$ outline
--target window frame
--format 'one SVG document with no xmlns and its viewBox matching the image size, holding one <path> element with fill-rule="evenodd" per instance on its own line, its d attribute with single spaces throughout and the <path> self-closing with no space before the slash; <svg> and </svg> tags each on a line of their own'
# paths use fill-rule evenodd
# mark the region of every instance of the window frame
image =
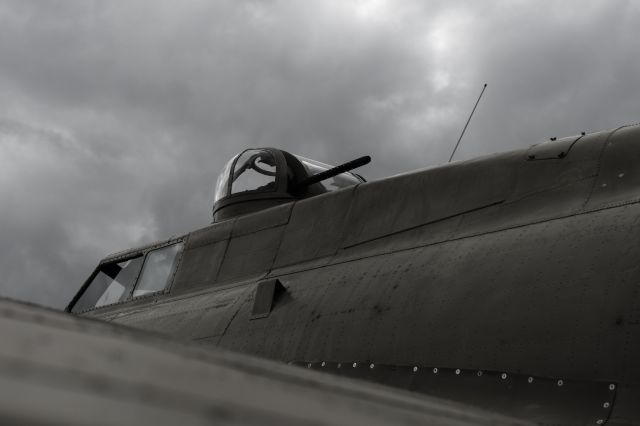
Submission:
<svg viewBox="0 0 640 426">
<path fill-rule="evenodd" d="M 185 249 L 185 238 L 181 237 L 126 252 L 121 252 L 103 259 L 99 263 L 77 292 L 65 309 L 65 311 L 76 315 L 99 310 L 105 310 L 131 302 L 170 293 L 175 283 L 175 277 L 180 265 Z M 74 307 L 87 290 L 93 281 L 100 272 L 104 265 L 122 262 L 139 258 L 143 258 L 140 269 L 136 275 L 134 283 L 128 293 L 127 297 L 120 301 L 113 303 L 100 306 L 95 306 L 75 312 L 73 312 Z M 175 266 L 167 279 L 167 285 L 161 290 L 133 297 L 133 294 L 138 284 L 146 263 L 148 253 L 177 244 L 183 244 L 182 248 L 176 255 L 175 262 Z"/>
</svg>

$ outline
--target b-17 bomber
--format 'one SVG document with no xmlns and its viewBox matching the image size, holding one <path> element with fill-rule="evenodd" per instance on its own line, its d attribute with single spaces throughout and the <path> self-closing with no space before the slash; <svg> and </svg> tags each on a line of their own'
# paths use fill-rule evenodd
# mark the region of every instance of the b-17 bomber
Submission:
<svg viewBox="0 0 640 426">
<path fill-rule="evenodd" d="M 410 172 L 368 182 L 359 173 L 369 156 L 334 167 L 274 148 L 247 149 L 230 160 L 217 179 L 211 224 L 186 234 L 113 254 L 103 259 L 66 308 L 74 316 L 99 320 L 161 335 L 204 348 L 236 352 L 340 376 L 386 385 L 407 396 L 445 399 L 464 406 L 543 425 L 640 425 L 640 126 L 633 125 L 602 132 L 554 139 L 522 149 Z"/>
</svg>

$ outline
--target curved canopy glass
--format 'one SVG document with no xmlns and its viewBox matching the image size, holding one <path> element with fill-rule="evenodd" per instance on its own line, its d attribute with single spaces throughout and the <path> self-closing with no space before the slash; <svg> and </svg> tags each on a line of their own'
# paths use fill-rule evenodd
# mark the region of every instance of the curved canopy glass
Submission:
<svg viewBox="0 0 640 426">
<path fill-rule="evenodd" d="M 248 149 L 237 155 L 231 160 L 227 164 L 218 178 L 216 185 L 216 190 L 214 203 L 230 195 L 246 192 L 268 192 L 275 191 L 276 187 L 277 165 L 276 160 L 272 153 L 264 149 Z"/>
<path fill-rule="evenodd" d="M 344 172 L 321 182 L 320 183 L 328 193 L 339 189 L 358 184 L 363 182 L 364 180 L 349 172 Z M 296 155 L 295 156 L 302 164 L 305 168 L 309 176 L 317 174 L 333 168 L 334 167 L 311 159 Z"/>
<path fill-rule="evenodd" d="M 252 148 L 239 153 L 228 162 L 217 179 L 213 207 L 213 221 L 253 212 L 297 199 L 302 199 L 365 182 L 361 177 L 347 171 L 336 175 L 326 174 L 325 180 L 308 182 L 311 177 L 335 168 L 329 165 L 303 157 L 294 155 L 275 148 Z"/>
</svg>

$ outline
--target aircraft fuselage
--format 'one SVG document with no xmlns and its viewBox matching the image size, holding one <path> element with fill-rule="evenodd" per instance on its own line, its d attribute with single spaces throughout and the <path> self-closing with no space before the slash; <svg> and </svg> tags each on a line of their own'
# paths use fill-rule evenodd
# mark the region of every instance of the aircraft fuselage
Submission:
<svg viewBox="0 0 640 426">
<path fill-rule="evenodd" d="M 85 315 L 212 345 L 348 376 L 359 377 L 460 401 L 549 424 L 640 424 L 640 126 L 546 142 L 529 148 L 404 174 L 285 204 L 211 225 L 177 239 L 185 244 L 170 290 L 89 311 Z M 103 263 L 130 256 L 136 249 L 106 258 Z"/>
</svg>

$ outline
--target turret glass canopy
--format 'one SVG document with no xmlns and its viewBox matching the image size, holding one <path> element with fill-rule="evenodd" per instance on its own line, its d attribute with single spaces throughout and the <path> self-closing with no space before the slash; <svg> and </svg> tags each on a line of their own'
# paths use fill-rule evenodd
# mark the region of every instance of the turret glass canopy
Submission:
<svg viewBox="0 0 640 426">
<path fill-rule="evenodd" d="M 228 162 L 217 179 L 213 210 L 214 220 L 217 220 L 262 209 L 288 201 L 305 198 L 336 190 L 361 183 L 365 181 L 361 176 L 350 172 L 343 172 L 322 181 L 306 186 L 300 185 L 305 179 L 333 168 L 332 166 L 273 148 L 252 148 L 239 153 Z"/>
</svg>

